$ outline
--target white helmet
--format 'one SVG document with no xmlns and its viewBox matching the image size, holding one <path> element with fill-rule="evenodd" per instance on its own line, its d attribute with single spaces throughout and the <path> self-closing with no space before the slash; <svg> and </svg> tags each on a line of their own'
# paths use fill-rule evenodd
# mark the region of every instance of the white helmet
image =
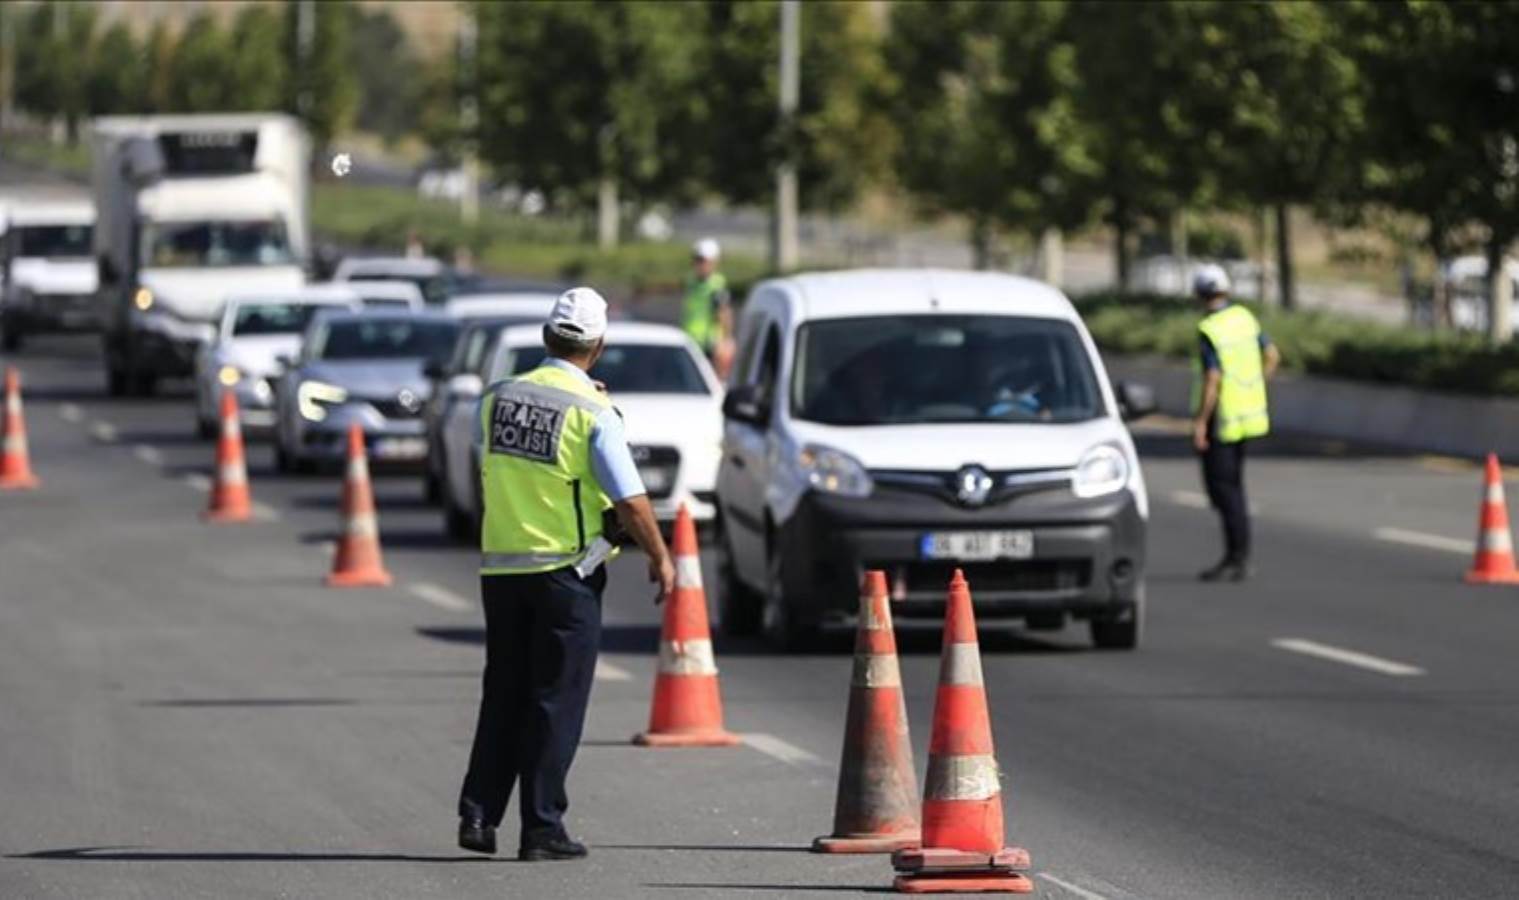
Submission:
<svg viewBox="0 0 1519 900">
<path fill-rule="evenodd" d="M 1193 292 L 1201 298 L 1210 298 L 1230 293 L 1231 283 L 1227 272 L 1219 265 L 1210 263 L 1200 266 L 1194 274 L 1193 283 Z"/>
<path fill-rule="evenodd" d="M 720 255 L 720 246 L 715 239 L 709 237 L 698 240 L 694 243 L 692 249 L 692 254 L 695 259 L 706 260 L 717 260 Z"/>
</svg>

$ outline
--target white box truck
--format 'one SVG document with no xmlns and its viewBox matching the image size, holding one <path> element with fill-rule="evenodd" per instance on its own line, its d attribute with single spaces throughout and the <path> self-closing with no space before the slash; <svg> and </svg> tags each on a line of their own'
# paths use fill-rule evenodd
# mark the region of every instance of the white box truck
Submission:
<svg viewBox="0 0 1519 900">
<path fill-rule="evenodd" d="M 92 185 L 98 217 L 94 240 L 109 390 L 114 395 L 153 392 L 159 378 L 190 375 L 200 346 L 214 338 L 217 319 L 227 293 L 286 292 L 304 284 L 310 252 L 309 193 L 310 140 L 297 120 L 280 114 L 212 114 L 99 118 L 92 122 Z"/>
</svg>

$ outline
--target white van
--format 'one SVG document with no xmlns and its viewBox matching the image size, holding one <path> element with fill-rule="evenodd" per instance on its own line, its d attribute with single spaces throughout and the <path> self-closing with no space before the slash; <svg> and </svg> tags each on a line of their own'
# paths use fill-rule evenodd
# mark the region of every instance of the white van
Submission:
<svg viewBox="0 0 1519 900">
<path fill-rule="evenodd" d="M 732 634 L 763 632 L 783 647 L 803 643 L 821 627 L 852 622 L 863 570 L 885 570 L 897 618 L 941 618 L 952 572 L 963 569 L 982 621 L 1020 619 L 1033 629 L 1058 629 L 1070 618 L 1086 620 L 1098 647 L 1133 648 L 1139 640 L 1144 615 L 1147 496 L 1136 452 L 1123 418 L 1153 411 L 1149 391 L 1139 386 L 1111 387 L 1094 344 L 1068 299 L 1049 285 L 1008 275 L 947 271 L 865 270 L 795 276 L 761 283 L 750 294 L 739 323 L 739 348 L 724 406 L 725 433 L 717 491 L 723 529 L 721 623 Z"/>
</svg>

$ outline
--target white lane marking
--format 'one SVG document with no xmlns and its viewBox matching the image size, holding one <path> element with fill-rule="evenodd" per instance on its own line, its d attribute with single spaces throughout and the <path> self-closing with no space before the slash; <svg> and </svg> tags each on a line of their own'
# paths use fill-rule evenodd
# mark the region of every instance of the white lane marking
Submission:
<svg viewBox="0 0 1519 900">
<path fill-rule="evenodd" d="M 436 606 L 446 610 L 457 612 L 466 612 L 474 610 L 474 604 L 467 599 L 439 585 L 427 582 L 417 582 L 409 585 L 409 591 L 416 596 Z"/>
<path fill-rule="evenodd" d="M 754 749 L 786 764 L 797 765 L 803 764 L 819 766 L 829 765 L 821 758 L 776 736 L 765 733 L 749 733 L 742 735 L 743 742 Z"/>
<path fill-rule="evenodd" d="M 1355 651 L 1298 638 L 1277 638 L 1270 643 L 1279 649 L 1339 663 L 1395 677 L 1425 675 L 1424 670 L 1418 667 Z"/>
<path fill-rule="evenodd" d="M 602 659 L 598 659 L 594 673 L 594 679 L 598 681 L 617 682 L 627 682 L 633 679 L 632 673 Z"/>
<path fill-rule="evenodd" d="M 1085 900 L 1107 900 L 1106 896 L 1085 889 L 1073 883 L 1048 872 L 1037 872 L 1037 877 L 1049 882 L 1067 892 Z"/>
<path fill-rule="evenodd" d="M 91 424 L 90 431 L 91 435 L 97 440 L 108 443 L 115 442 L 118 437 L 116 427 L 107 422 L 101 421 L 96 421 Z"/>
<path fill-rule="evenodd" d="M 206 475 L 199 473 L 191 473 L 184 476 L 182 480 L 188 485 L 196 490 L 204 492 L 210 491 L 212 484 L 211 479 Z"/>
<path fill-rule="evenodd" d="M 64 421 L 72 423 L 79 423 L 83 418 L 83 411 L 78 405 L 71 403 L 65 403 L 60 406 L 58 411 L 59 415 Z"/>
<path fill-rule="evenodd" d="M 143 463 L 156 466 L 162 464 L 164 460 L 159 450 L 149 445 L 144 444 L 140 444 L 135 446 L 133 451 L 136 458 Z"/>
<path fill-rule="evenodd" d="M 1170 497 L 1173 503 L 1191 508 L 1204 509 L 1209 508 L 1209 502 L 1206 496 L 1199 492 L 1179 490 L 1171 492 Z"/>
<path fill-rule="evenodd" d="M 1475 553 L 1475 542 L 1467 539 L 1454 538 L 1433 534 L 1390 527 L 1375 528 L 1372 535 L 1379 540 L 1467 555 Z"/>
<path fill-rule="evenodd" d="M 280 513 L 275 509 L 263 503 L 256 501 L 252 503 L 251 510 L 253 518 L 260 521 L 279 521 L 281 517 Z"/>
</svg>

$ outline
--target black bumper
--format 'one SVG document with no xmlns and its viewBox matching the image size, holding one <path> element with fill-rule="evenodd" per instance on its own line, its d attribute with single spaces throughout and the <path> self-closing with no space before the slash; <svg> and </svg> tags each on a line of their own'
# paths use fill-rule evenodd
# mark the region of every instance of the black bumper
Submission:
<svg viewBox="0 0 1519 900">
<path fill-rule="evenodd" d="M 991 618 L 1063 613 L 1080 618 L 1112 614 L 1134 604 L 1145 568 L 1146 527 L 1131 493 L 1127 490 L 1102 498 L 1082 500 L 1063 488 L 1020 497 L 994 507 L 975 510 L 961 508 L 936 497 L 879 489 L 869 498 L 855 499 L 809 493 L 779 530 L 784 595 L 797 621 L 817 624 L 847 622 L 857 611 L 858 586 L 865 569 L 884 569 L 892 593 L 894 614 L 902 618 L 942 618 L 947 586 L 956 567 L 962 570 L 970 585 L 978 616 Z M 1033 532 L 1033 558 L 965 563 L 924 559 L 919 550 L 924 533 L 941 530 L 1026 530 Z"/>
<path fill-rule="evenodd" d="M 94 306 L 92 297 L 87 299 L 92 302 L 64 300 L 54 303 L 44 295 L 37 304 L 28 308 L 7 308 L 0 314 L 5 328 L 28 334 L 99 331 L 102 327 L 102 320 Z"/>
</svg>

